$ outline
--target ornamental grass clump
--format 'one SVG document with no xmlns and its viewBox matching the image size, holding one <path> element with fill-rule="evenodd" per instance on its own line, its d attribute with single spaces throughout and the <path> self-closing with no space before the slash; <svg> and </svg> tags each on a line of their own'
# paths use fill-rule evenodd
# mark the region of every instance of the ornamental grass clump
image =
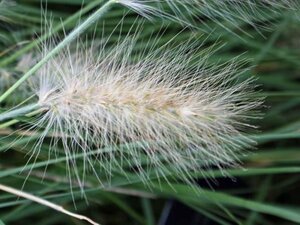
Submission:
<svg viewBox="0 0 300 225">
<path fill-rule="evenodd" d="M 127 176 L 128 172 L 134 172 L 146 184 L 150 184 L 150 179 L 163 177 L 167 180 L 169 175 L 176 174 L 177 179 L 187 182 L 192 182 L 193 173 L 200 173 L 209 167 L 223 168 L 239 165 L 237 154 L 250 147 L 253 143 L 246 134 L 252 126 L 246 120 L 252 116 L 260 101 L 250 96 L 252 83 L 251 78 L 241 81 L 238 77 L 242 71 L 237 65 L 236 60 L 217 66 L 211 65 L 207 62 L 212 52 L 198 48 L 190 41 L 175 47 L 168 45 L 162 47 L 148 46 L 138 54 L 134 50 L 136 38 L 128 38 L 108 48 L 105 41 L 86 48 L 84 43 L 72 49 L 71 46 L 49 60 L 37 73 L 31 81 L 37 100 L 35 104 L 0 115 L 0 121 L 21 114 L 25 114 L 36 109 L 41 112 L 30 129 L 40 135 L 34 147 L 33 156 L 38 154 L 43 143 L 48 143 L 50 152 L 62 147 L 67 160 L 71 176 L 75 175 L 76 183 L 83 187 L 85 178 L 92 172 L 102 184 L 108 182 L 115 173 Z M 77 170 L 78 163 L 83 163 L 85 170 Z M 83 160 L 78 160 L 77 154 L 83 155 Z M 50 48 L 44 47 L 44 55 Z"/>
</svg>

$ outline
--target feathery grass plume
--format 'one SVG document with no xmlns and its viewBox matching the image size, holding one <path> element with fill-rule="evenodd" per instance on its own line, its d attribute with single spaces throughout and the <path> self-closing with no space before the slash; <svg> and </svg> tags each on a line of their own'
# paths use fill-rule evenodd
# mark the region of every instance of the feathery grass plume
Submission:
<svg viewBox="0 0 300 225">
<path fill-rule="evenodd" d="M 300 3 L 298 0 L 258 0 L 260 1 L 252 0 L 222 0 L 224 1 L 216 0 L 117 0 L 122 4 L 130 8 L 139 14 L 147 18 L 158 17 L 168 18 L 172 20 L 179 21 L 183 24 L 197 26 L 197 22 L 206 23 L 208 18 L 226 29 L 230 29 L 230 27 L 239 27 L 242 21 L 255 27 L 263 27 L 263 23 L 268 19 L 272 19 L 272 15 L 281 13 L 285 10 L 295 11 L 299 9 Z M 228 23 L 224 23 L 225 20 Z"/>
<path fill-rule="evenodd" d="M 186 182 L 192 182 L 192 173 L 202 173 L 207 167 L 214 166 L 220 168 L 239 165 L 236 154 L 252 145 L 252 141 L 244 134 L 251 127 L 246 120 L 252 116 L 252 112 L 261 102 L 249 97 L 251 90 L 251 80 L 237 81 L 241 71 L 234 61 L 220 66 L 209 66 L 208 60 L 212 52 L 196 46 L 196 42 L 189 41 L 176 47 L 168 44 L 158 48 L 154 45 L 148 46 L 138 54 L 134 52 L 136 38 L 128 38 L 112 47 L 107 48 L 106 41 L 88 47 L 80 41 L 74 51 L 69 47 L 46 63 L 38 72 L 34 91 L 38 97 L 38 107 L 43 109 L 43 113 L 39 116 L 31 129 L 42 129 L 39 140 L 35 145 L 33 157 L 39 154 L 43 143 L 47 143 L 54 152 L 61 147 L 68 160 L 67 167 L 83 188 L 86 173 L 92 171 L 101 183 L 109 181 L 113 174 L 121 174 L 127 176 L 129 172 L 135 172 L 145 184 L 150 184 L 150 178 L 167 177 L 172 174 Z M 49 47 L 44 46 L 44 55 L 49 51 Z M 81 162 L 86 169 L 78 169 Z M 77 157 L 78 153 L 84 156 L 82 160 Z"/>
</svg>

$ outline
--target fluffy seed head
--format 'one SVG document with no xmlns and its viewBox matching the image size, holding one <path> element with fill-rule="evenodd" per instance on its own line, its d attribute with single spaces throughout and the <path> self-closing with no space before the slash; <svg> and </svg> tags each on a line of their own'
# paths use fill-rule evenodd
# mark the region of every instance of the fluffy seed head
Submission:
<svg viewBox="0 0 300 225">
<path fill-rule="evenodd" d="M 165 177 L 169 174 L 177 174 L 179 178 L 188 182 L 192 172 L 202 172 L 206 167 L 215 166 L 221 168 L 225 166 L 233 166 L 238 164 L 236 154 L 241 150 L 250 146 L 252 142 L 243 133 L 249 129 L 247 122 L 251 112 L 261 103 L 248 97 L 250 79 L 238 83 L 239 70 L 234 62 L 219 66 L 208 66 L 207 61 L 211 53 L 206 50 L 197 49 L 191 42 L 175 47 L 161 47 L 156 50 L 153 46 L 139 54 L 134 54 L 135 38 L 128 39 L 107 50 L 106 43 L 86 49 L 82 46 L 77 46 L 75 53 L 68 49 L 52 59 L 38 73 L 39 81 L 36 86 L 36 93 L 39 99 L 38 104 L 46 110 L 38 119 L 35 127 L 43 127 L 44 130 L 36 147 L 36 151 L 48 135 L 52 136 L 51 146 L 55 149 L 60 142 L 71 166 L 75 168 L 77 163 L 73 156 L 80 152 L 84 154 L 84 159 L 98 176 L 105 173 L 109 178 L 115 172 L 125 174 L 133 169 L 146 184 L 149 179 L 150 174 Z M 109 151 L 91 156 L 91 150 L 108 147 Z M 194 60 L 194 52 L 201 56 Z M 79 181 L 79 172 L 73 169 Z"/>
<path fill-rule="evenodd" d="M 130 8 L 139 14 L 147 18 L 158 17 L 166 18 L 180 22 L 185 25 L 192 25 L 201 22 L 205 22 L 207 18 L 208 18 L 216 22 L 221 26 L 227 28 L 231 26 L 239 26 L 241 21 L 243 21 L 251 25 L 256 27 L 258 26 L 257 22 L 264 22 L 266 19 L 271 18 L 271 14 L 282 12 L 284 10 L 288 10 L 295 11 L 299 9 L 300 3 L 298 0 L 262 0 L 258 1 L 254 0 L 179 0 L 117 0 L 122 4 Z M 221 21 L 227 21 L 227 25 Z"/>
</svg>

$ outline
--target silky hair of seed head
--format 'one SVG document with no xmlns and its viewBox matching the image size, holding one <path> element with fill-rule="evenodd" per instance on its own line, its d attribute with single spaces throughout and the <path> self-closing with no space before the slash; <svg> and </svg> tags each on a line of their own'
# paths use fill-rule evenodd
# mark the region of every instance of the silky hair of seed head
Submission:
<svg viewBox="0 0 300 225">
<path fill-rule="evenodd" d="M 149 19 L 156 17 L 166 18 L 180 22 L 184 25 L 193 26 L 197 26 L 198 22 L 206 23 L 206 17 L 228 30 L 231 26 L 235 27 L 239 27 L 241 22 L 242 21 L 254 27 L 262 27 L 267 28 L 268 26 L 264 26 L 264 22 L 268 19 L 272 18 L 271 14 L 277 14 L 281 13 L 285 10 L 289 10 L 291 12 L 295 12 L 299 10 L 300 4 L 299 0 L 262 0 L 258 1 L 254 0 L 222 0 L 224 1 L 216 0 L 118 0 L 118 2 L 130 8 L 139 14 Z M 226 25 L 221 21 L 226 21 L 228 25 Z"/>
<path fill-rule="evenodd" d="M 209 65 L 208 60 L 213 52 L 209 49 L 197 46 L 196 42 L 188 41 L 175 47 L 170 44 L 162 46 L 151 45 L 135 54 L 134 48 L 138 37 L 128 37 L 111 47 L 107 46 L 108 41 L 102 41 L 89 47 L 79 40 L 76 47 L 70 46 L 49 61 L 36 75 L 34 89 L 43 112 L 36 120 L 30 130 L 39 130 L 40 136 L 33 150 L 32 157 L 39 154 L 43 143 L 50 143 L 50 150 L 62 149 L 67 158 L 70 177 L 75 177 L 82 188 L 86 176 L 92 172 L 101 184 L 109 181 L 114 174 L 126 176 L 130 173 L 134 173 L 147 185 L 151 183 L 151 178 L 163 178 L 167 180 L 169 175 L 175 174 L 180 181 L 191 182 L 193 173 L 201 173 L 212 166 L 220 168 L 240 165 L 237 155 L 255 143 L 245 135 L 253 128 L 247 121 L 255 115 L 254 111 L 262 102 L 249 96 L 252 91 L 252 79 L 239 81 L 238 77 L 241 72 L 235 59 L 228 63 L 217 66 Z M 42 52 L 47 53 L 51 47 L 45 45 Z M 82 170 L 77 169 L 80 163 L 84 165 Z"/>
</svg>

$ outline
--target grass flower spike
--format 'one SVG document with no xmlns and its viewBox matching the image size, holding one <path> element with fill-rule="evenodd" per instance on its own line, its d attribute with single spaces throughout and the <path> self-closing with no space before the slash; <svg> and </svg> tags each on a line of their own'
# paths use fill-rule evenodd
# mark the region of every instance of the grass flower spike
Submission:
<svg viewBox="0 0 300 225">
<path fill-rule="evenodd" d="M 227 29 L 231 27 L 239 27 L 241 21 L 242 21 L 255 27 L 263 25 L 260 23 L 263 22 L 267 19 L 271 18 L 271 14 L 278 14 L 285 10 L 296 11 L 300 5 L 298 0 L 263 0 L 259 1 L 251 0 L 205 0 L 119 0 L 120 3 L 130 8 L 139 14 L 147 18 L 156 17 L 168 18 L 172 20 L 178 21 L 185 25 L 190 25 L 197 26 L 196 24 L 200 22 L 206 23 L 208 19 L 214 21 Z"/>
<path fill-rule="evenodd" d="M 83 163 L 87 164 L 98 177 L 105 173 L 109 178 L 114 172 L 126 174 L 125 170 L 135 171 L 146 184 L 149 180 L 149 174 L 153 173 L 159 177 L 177 173 L 182 180 L 189 182 L 191 172 L 201 172 L 204 168 L 212 166 L 222 167 L 237 165 L 236 155 L 238 151 L 251 146 L 251 141 L 244 134 L 243 130 L 247 130 L 249 126 L 246 122 L 251 113 L 260 103 L 248 97 L 250 81 L 236 82 L 239 71 L 234 62 L 215 68 L 206 64 L 211 52 L 196 50 L 191 42 L 175 47 L 161 47 L 156 50 L 145 50 L 138 54 L 134 54 L 135 39 L 128 39 L 109 49 L 103 44 L 86 49 L 79 45 L 74 54 L 69 48 L 52 59 L 38 72 L 35 91 L 38 98 L 38 108 L 42 108 L 44 112 L 37 120 L 34 127 L 38 129 L 44 128 L 34 150 L 38 153 L 42 144 L 50 138 L 51 149 L 57 149 L 61 144 L 69 161 L 69 166 L 80 183 L 84 179 L 86 171 L 77 171 L 76 166 L 79 162 L 75 156 L 79 152 L 84 154 Z M 107 152 L 90 156 L 93 149 L 109 147 Z M 194 60 L 193 55 L 201 52 L 199 60 Z"/>
</svg>

